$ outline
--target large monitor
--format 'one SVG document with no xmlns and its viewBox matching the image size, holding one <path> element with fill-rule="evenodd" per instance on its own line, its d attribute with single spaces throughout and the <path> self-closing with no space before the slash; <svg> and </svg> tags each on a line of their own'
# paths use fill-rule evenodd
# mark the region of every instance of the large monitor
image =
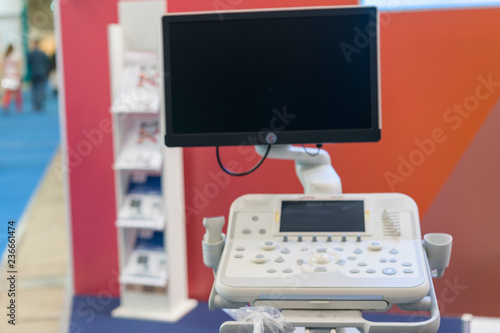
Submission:
<svg viewBox="0 0 500 333">
<path fill-rule="evenodd" d="M 330 7 L 201 13 L 170 14 L 163 17 L 163 61 L 166 133 L 165 142 L 167 146 L 217 146 L 275 144 L 355 142 L 367 142 L 380 140 L 381 119 L 380 115 L 378 13 L 376 7 Z"/>
</svg>

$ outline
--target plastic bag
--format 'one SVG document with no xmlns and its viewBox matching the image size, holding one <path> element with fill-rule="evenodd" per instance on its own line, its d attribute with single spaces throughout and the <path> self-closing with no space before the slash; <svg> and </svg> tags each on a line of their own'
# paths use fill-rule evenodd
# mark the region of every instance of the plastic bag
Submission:
<svg viewBox="0 0 500 333">
<path fill-rule="evenodd" d="M 243 307 L 239 309 L 231 310 L 226 311 L 235 319 L 239 321 L 252 321 L 254 324 L 254 329 L 253 333 L 264 333 L 266 326 L 273 333 L 294 332 L 295 328 L 289 323 L 285 319 L 279 310 L 275 308 L 266 306 L 259 306 L 255 307 Z"/>
</svg>

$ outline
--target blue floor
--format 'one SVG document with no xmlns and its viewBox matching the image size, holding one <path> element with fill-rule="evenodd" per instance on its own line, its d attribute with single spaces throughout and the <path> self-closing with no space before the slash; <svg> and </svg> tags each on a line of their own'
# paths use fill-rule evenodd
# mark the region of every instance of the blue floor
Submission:
<svg viewBox="0 0 500 333">
<path fill-rule="evenodd" d="M 119 305 L 119 300 L 115 298 L 102 298 L 79 296 L 73 298 L 73 304 L 71 318 L 69 324 L 69 333 L 108 333 L 112 332 L 129 333 L 140 333 L 144 332 L 153 333 L 217 333 L 221 324 L 226 321 L 231 320 L 227 314 L 220 310 L 209 312 L 207 303 L 200 303 L 196 308 L 177 323 L 165 323 L 125 319 L 111 318 L 110 312 Z M 438 333 L 457 333 L 461 332 L 461 323 L 460 319 L 454 318 L 441 318 L 441 326 Z M 405 321 L 405 317 L 397 315 L 388 315 L 372 314 L 366 319 L 374 321 Z"/>
<path fill-rule="evenodd" d="M 229 316 L 221 310 L 210 312 L 206 303 L 200 303 L 196 308 L 177 323 L 168 323 L 148 321 L 114 318 L 110 315 L 111 311 L 119 306 L 119 299 L 113 298 L 109 299 L 101 299 L 93 297 L 78 296 L 74 297 L 69 329 L 68 333 L 108 333 L 112 332 L 129 333 L 140 333 L 144 332 L 153 333 L 202 333 L 206 332 L 215 333 L 223 322 L 230 320 Z"/>
<path fill-rule="evenodd" d="M 23 92 L 23 108 L 21 113 L 17 113 L 12 102 L 9 113 L 5 113 L 2 107 L 0 114 L 0 259 L 6 246 L 7 240 L 7 222 L 11 220 L 16 221 L 15 228 L 19 230 L 19 220 L 30 198 L 41 179 L 59 144 L 59 126 L 57 97 L 47 90 L 47 102 L 43 111 L 37 112 L 33 110 L 31 100 L 31 91 L 28 89 Z"/>
</svg>

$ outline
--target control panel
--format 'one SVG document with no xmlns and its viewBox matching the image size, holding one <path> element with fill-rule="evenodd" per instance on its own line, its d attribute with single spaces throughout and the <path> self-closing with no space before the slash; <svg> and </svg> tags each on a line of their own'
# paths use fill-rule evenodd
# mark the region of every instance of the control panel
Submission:
<svg viewBox="0 0 500 333">
<path fill-rule="evenodd" d="M 391 303 L 409 303 L 418 301 L 428 294 L 430 286 L 428 271 L 421 240 L 418 210 L 414 201 L 406 195 L 395 193 L 382 194 L 344 194 L 336 196 L 311 196 L 287 194 L 282 195 L 256 194 L 242 196 L 234 201 L 230 209 L 226 243 L 220 262 L 215 281 L 215 288 L 218 294 L 229 301 L 263 304 L 264 300 L 281 301 L 301 307 L 303 303 L 341 301 L 374 302 L 368 308 L 382 309 Z"/>
</svg>

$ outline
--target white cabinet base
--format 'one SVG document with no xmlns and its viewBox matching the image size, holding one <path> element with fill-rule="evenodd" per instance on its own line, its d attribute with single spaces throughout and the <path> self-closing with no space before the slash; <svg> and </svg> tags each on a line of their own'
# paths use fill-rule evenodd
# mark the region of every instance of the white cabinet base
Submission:
<svg viewBox="0 0 500 333">
<path fill-rule="evenodd" d="M 198 303 L 196 300 L 190 299 L 186 299 L 180 304 L 176 303 L 175 308 L 170 311 L 166 310 L 158 311 L 153 311 L 150 309 L 132 309 L 120 306 L 112 311 L 111 316 L 118 318 L 123 318 L 145 320 L 150 320 L 166 322 L 176 322 L 179 320 L 196 307 Z"/>
</svg>

